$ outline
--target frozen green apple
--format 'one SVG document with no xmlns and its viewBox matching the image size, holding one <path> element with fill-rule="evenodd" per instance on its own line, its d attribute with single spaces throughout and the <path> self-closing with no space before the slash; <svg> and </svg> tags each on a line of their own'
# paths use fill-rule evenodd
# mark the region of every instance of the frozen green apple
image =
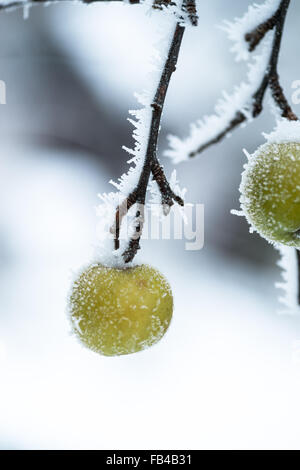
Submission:
<svg viewBox="0 0 300 470">
<path fill-rule="evenodd" d="M 173 298 L 169 283 L 159 271 L 147 265 L 143 265 L 122 269 L 110 268 L 97 264 L 90 266 L 80 274 L 73 284 L 69 303 L 71 323 L 73 331 L 83 344 L 94 351 L 107 356 L 113 356 L 133 353 L 147 348 L 160 340 L 168 328 L 172 317 L 173 307 Z"/>
<path fill-rule="evenodd" d="M 299 234 L 300 224 L 300 143 L 289 142 L 287 143 L 267 143 L 262 146 L 251 156 L 243 174 L 241 186 L 241 207 L 251 225 L 265 238 L 271 242 L 284 244 L 293 247 L 300 248 L 300 238 Z"/>
</svg>

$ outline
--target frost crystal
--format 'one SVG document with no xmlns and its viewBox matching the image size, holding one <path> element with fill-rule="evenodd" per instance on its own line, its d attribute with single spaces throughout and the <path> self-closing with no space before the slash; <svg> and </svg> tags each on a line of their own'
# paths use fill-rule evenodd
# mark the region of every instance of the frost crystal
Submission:
<svg viewBox="0 0 300 470">
<path fill-rule="evenodd" d="M 254 4 L 250 6 L 244 16 L 240 18 L 235 18 L 234 22 L 225 21 L 224 26 L 220 27 L 227 33 L 229 39 L 234 43 L 230 50 L 236 55 L 236 61 L 248 60 L 250 55 L 247 42 L 245 40 L 245 34 L 252 31 L 254 29 L 260 24 L 264 22 L 274 14 L 278 8 L 281 0 L 267 0 L 261 4 Z"/>
<path fill-rule="evenodd" d="M 268 143 L 277 143 L 296 142 L 300 142 L 300 121 L 291 121 L 284 118 L 280 118 L 277 122 L 274 130 L 270 134 L 264 133 L 263 134 Z"/>
</svg>

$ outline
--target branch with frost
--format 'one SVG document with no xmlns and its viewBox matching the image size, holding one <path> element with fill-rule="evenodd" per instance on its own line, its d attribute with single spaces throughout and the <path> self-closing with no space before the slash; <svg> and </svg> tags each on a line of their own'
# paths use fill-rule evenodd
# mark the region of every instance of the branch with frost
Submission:
<svg viewBox="0 0 300 470">
<path fill-rule="evenodd" d="M 132 113 L 139 119 L 133 123 L 136 127 L 138 132 L 135 133 L 136 145 L 133 151 L 126 149 L 129 153 L 133 154 L 135 167 L 129 174 L 131 178 L 133 172 L 139 175 L 137 183 L 124 200 L 117 206 L 115 214 L 115 222 L 111 229 L 114 234 L 114 241 L 115 251 L 120 248 L 119 238 L 122 221 L 132 206 L 137 205 L 136 216 L 136 224 L 134 232 L 130 239 L 126 250 L 122 253 L 125 263 L 132 261 L 139 248 L 143 225 L 143 215 L 141 212 L 144 206 L 149 181 L 151 174 L 158 187 L 161 195 L 161 202 L 167 214 L 174 202 L 176 202 L 180 205 L 184 204 L 183 199 L 178 195 L 174 193 L 165 175 L 157 156 L 157 144 L 162 112 L 168 87 L 173 72 L 175 71 L 180 48 L 185 28 L 177 22 L 167 57 L 153 98 L 148 103 L 148 97 L 140 97 L 141 102 L 145 105 L 144 109 Z M 139 140 L 142 126 L 142 133 L 148 133 L 146 141 Z M 121 179 L 121 185 L 116 186 L 121 190 L 124 185 Z"/>
<path fill-rule="evenodd" d="M 130 4 L 137 4 L 142 3 L 146 0 L 0 0 L 0 11 L 5 10 L 10 10 L 22 7 L 25 8 L 29 8 L 32 6 L 42 4 L 47 5 L 52 4 L 56 4 L 63 1 L 65 3 L 71 3 L 80 2 L 87 5 L 96 3 L 113 2 L 122 2 Z M 186 17 L 192 26 L 197 26 L 198 22 L 198 17 L 196 7 L 196 0 L 184 0 L 180 9 L 181 13 L 177 15 L 184 21 Z M 152 7 L 155 9 L 159 9 L 161 10 L 168 7 L 174 7 L 174 13 L 177 14 L 176 7 L 176 1 L 174 2 L 170 0 L 154 0 Z"/>
<path fill-rule="evenodd" d="M 155 76 L 149 81 L 149 89 L 141 95 L 136 95 L 139 102 L 144 106 L 140 109 L 129 112 L 135 119 L 128 119 L 135 127 L 133 134 L 135 145 L 133 149 L 124 148 L 132 157 L 129 161 L 130 167 L 127 173 L 121 176 L 117 183 L 111 182 L 119 192 L 101 195 L 102 203 L 98 211 L 102 221 L 108 221 L 113 239 L 114 250 L 108 247 L 105 254 L 105 247 L 100 247 L 104 255 L 104 263 L 121 266 L 125 263 L 130 263 L 134 258 L 140 246 L 144 220 L 144 213 L 147 191 L 150 191 L 156 201 L 159 193 L 160 203 L 164 216 L 168 214 L 172 206 L 176 203 L 183 207 L 184 192 L 179 187 L 174 173 L 168 182 L 157 155 L 157 147 L 163 109 L 167 92 L 171 77 L 176 68 L 179 53 L 185 29 L 184 19 L 193 25 L 197 25 L 197 14 L 194 0 L 184 0 L 180 9 L 169 0 L 156 0 L 152 5 L 155 9 L 164 10 L 161 15 L 159 24 L 162 34 L 162 40 L 160 41 L 159 54 L 155 54 L 156 64 Z"/>
<path fill-rule="evenodd" d="M 262 54 L 255 57 L 253 63 L 249 66 L 248 81 L 237 87 L 233 95 L 224 94 L 223 99 L 217 103 L 215 116 L 207 116 L 202 120 L 192 125 L 190 134 L 186 139 L 182 140 L 174 136 L 169 136 L 170 148 L 165 153 L 177 163 L 197 155 L 212 145 L 217 143 L 227 136 L 240 125 L 258 116 L 263 108 L 263 100 L 267 89 L 269 88 L 272 96 L 280 111 L 282 116 L 290 120 L 297 120 L 285 96 L 279 81 L 279 76 L 277 71 L 279 54 L 285 20 L 290 0 L 267 0 L 264 4 L 251 7 L 243 18 L 237 20 L 233 23 L 226 23 L 224 28 L 230 39 L 234 41 L 232 51 L 236 53 L 236 60 L 248 60 L 252 51 L 265 39 Z M 273 31 L 273 37 L 265 37 L 269 31 Z"/>
</svg>

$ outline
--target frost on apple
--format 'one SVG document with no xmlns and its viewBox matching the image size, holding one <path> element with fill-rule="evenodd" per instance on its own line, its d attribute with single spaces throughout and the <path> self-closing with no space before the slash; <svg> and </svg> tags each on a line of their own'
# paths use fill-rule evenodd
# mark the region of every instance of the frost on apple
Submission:
<svg viewBox="0 0 300 470">
<path fill-rule="evenodd" d="M 270 134 L 263 134 L 267 142 L 259 147 L 254 154 L 250 155 L 246 152 L 248 161 L 244 168 L 240 189 L 241 212 L 233 211 L 236 215 L 244 215 L 249 223 L 252 231 L 256 231 L 279 250 L 281 257 L 279 264 L 283 271 L 283 282 L 276 285 L 284 290 L 284 294 L 280 299 L 290 311 L 299 312 L 298 262 L 296 249 L 300 250 L 300 238 L 299 234 L 300 226 L 300 122 L 281 119 Z"/>
<path fill-rule="evenodd" d="M 300 240 L 298 233 L 300 226 L 300 144 L 295 142 L 283 143 L 264 144 L 251 156 L 243 174 L 240 189 L 241 195 L 240 199 L 241 207 L 248 221 L 260 235 L 272 243 L 281 243 L 296 248 L 300 248 Z"/>
<path fill-rule="evenodd" d="M 108 356 L 114 356 L 128 354 L 143 350 L 158 342 L 165 334 L 170 324 L 173 310 L 173 298 L 169 283 L 159 271 L 147 265 L 124 269 L 109 268 L 96 264 L 83 269 L 74 281 L 69 300 L 69 308 L 72 330 L 83 345 L 97 353 Z"/>
<path fill-rule="evenodd" d="M 248 156 L 248 162 L 245 166 L 240 187 L 241 198 L 240 196 L 241 209 L 251 226 L 263 237 L 273 244 L 279 243 L 296 248 L 300 248 L 300 240 L 299 236 L 300 222 L 300 143 L 299 139 L 300 133 L 300 124 L 296 122 L 290 122 L 286 120 L 282 120 L 270 135 L 265 135 L 267 142 L 258 148 L 254 154 Z"/>
</svg>

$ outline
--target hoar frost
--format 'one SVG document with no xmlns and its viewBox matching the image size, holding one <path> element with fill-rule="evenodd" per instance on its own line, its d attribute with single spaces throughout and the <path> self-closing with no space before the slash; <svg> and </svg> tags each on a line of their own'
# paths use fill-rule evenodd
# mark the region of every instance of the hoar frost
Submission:
<svg viewBox="0 0 300 470">
<path fill-rule="evenodd" d="M 161 77 L 161 73 L 167 57 L 178 18 L 175 6 L 170 12 L 168 8 L 158 12 L 151 10 L 153 21 L 158 26 L 160 39 L 153 53 L 150 65 L 151 69 L 147 81 L 150 85 L 140 94 L 135 93 L 138 103 L 142 105 L 140 109 L 128 111 L 131 116 L 128 120 L 134 127 L 133 136 L 135 144 L 133 149 L 122 147 L 132 157 L 128 160 L 129 170 L 119 178 L 117 182 L 109 181 L 118 191 L 100 195 L 101 203 L 96 210 L 100 220 L 100 228 L 98 232 L 99 242 L 95 252 L 95 260 L 107 266 L 121 267 L 125 265 L 122 255 L 127 248 L 129 239 L 135 235 L 136 219 L 136 205 L 132 206 L 126 215 L 126 224 L 120 226 L 120 246 L 118 250 L 113 250 L 113 238 L 109 233 L 109 227 L 112 227 L 115 221 L 115 214 L 117 206 L 122 203 L 137 186 L 145 160 L 152 117 L 152 103 Z M 149 190 L 152 195 L 152 202 L 162 202 L 156 182 L 152 181 L 149 186 Z M 183 196 L 186 191 L 180 189 L 175 173 L 171 176 L 170 186 L 178 195 Z M 136 263 L 131 261 L 130 266 Z"/>
<path fill-rule="evenodd" d="M 275 13 L 279 6 L 281 0 L 268 0 L 261 4 L 254 4 L 249 6 L 248 10 L 242 18 L 235 18 L 234 22 L 225 21 L 222 29 L 226 32 L 228 37 L 233 43 L 233 44 L 230 50 L 235 54 L 236 61 L 246 61 L 250 58 L 250 53 L 248 49 L 248 44 L 245 40 L 245 34 L 252 31 L 254 29 L 260 24 L 269 19 Z"/>
</svg>

